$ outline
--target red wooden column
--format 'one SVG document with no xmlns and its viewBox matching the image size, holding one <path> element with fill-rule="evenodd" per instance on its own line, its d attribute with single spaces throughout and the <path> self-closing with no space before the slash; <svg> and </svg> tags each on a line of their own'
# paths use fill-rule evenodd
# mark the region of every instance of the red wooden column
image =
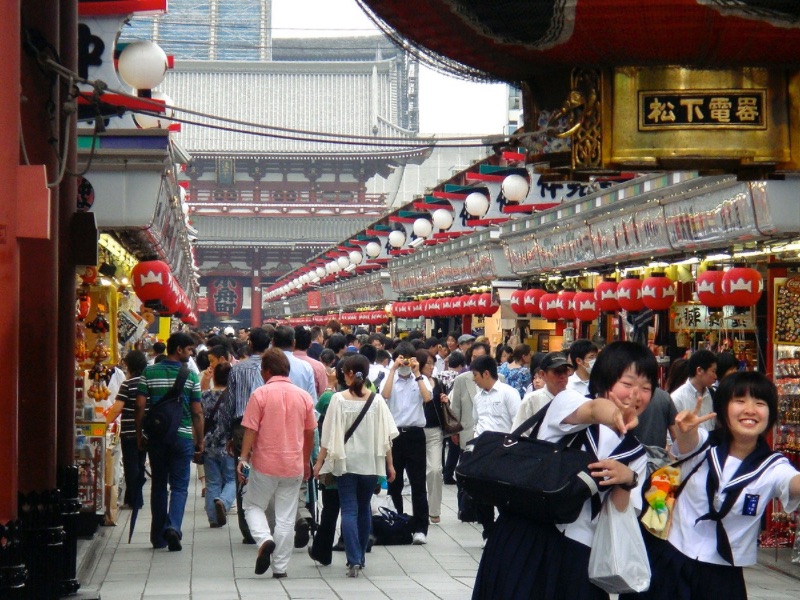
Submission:
<svg viewBox="0 0 800 600">
<path fill-rule="evenodd" d="M 16 207 L 24 201 L 19 195 L 17 180 L 19 162 L 19 145 L 17 132 L 19 128 L 20 84 L 20 0 L 0 0 L 0 7 L 3 17 L 0 21 L 0 53 L 4 58 L 0 63 L 0 76 L 4 83 L 0 88 L 0 130 L 5 134 L 0 137 L 0 177 L 4 193 L 0 195 L 0 288 L 3 292 L 0 296 L 0 339 L 4 339 L 4 377 L 6 381 L 0 388 L 0 499 L 0 524 L 17 517 L 18 438 L 17 433 L 18 411 L 19 353 L 18 343 L 19 321 L 18 305 L 19 291 L 19 255 L 16 237 Z"/>
<path fill-rule="evenodd" d="M 260 327 L 262 323 L 262 290 L 260 277 L 252 277 L 251 286 L 251 327 Z"/>
</svg>

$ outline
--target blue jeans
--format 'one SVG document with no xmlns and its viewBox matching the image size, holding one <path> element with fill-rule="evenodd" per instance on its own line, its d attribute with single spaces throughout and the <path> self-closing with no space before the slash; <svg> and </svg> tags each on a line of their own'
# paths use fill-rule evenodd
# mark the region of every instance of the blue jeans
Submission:
<svg viewBox="0 0 800 600">
<path fill-rule="evenodd" d="M 342 535 L 344 539 L 346 556 L 348 565 L 365 565 L 365 556 L 370 533 L 372 516 L 370 502 L 375 487 L 377 483 L 377 475 L 345 474 L 337 478 L 337 482 L 342 518 Z"/>
<path fill-rule="evenodd" d="M 209 522 L 213 524 L 217 523 L 215 504 L 215 500 L 220 499 L 223 503 L 226 511 L 229 510 L 236 497 L 235 463 L 233 457 L 228 455 L 218 455 L 210 456 L 206 454 L 204 460 L 206 479 L 206 488 L 205 507 Z"/>
<path fill-rule="evenodd" d="M 181 527 L 187 500 L 191 461 L 194 453 L 193 439 L 177 438 L 174 442 L 166 444 L 152 444 L 148 449 L 150 459 L 152 480 L 151 499 L 151 514 L 152 518 L 150 536 L 150 540 L 154 548 L 166 547 L 163 533 L 169 529 L 175 530 L 182 539 Z"/>
</svg>

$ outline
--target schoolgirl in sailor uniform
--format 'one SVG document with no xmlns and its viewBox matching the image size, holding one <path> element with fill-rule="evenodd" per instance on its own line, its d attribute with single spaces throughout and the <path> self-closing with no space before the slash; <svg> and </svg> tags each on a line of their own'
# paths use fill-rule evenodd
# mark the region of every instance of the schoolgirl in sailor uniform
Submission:
<svg viewBox="0 0 800 600">
<path fill-rule="evenodd" d="M 552 400 L 537 435 L 539 439 L 554 441 L 586 431 L 581 447 L 595 454 L 597 460 L 589 465 L 601 488 L 621 510 L 631 502 L 641 509 L 641 486 L 645 478 L 646 460 L 644 449 L 628 431 L 636 425 L 638 415 L 648 406 L 657 378 L 656 360 L 647 348 L 631 342 L 614 342 L 601 351 L 590 377 L 590 391 L 596 398 L 588 398 L 570 390 L 560 393 Z M 568 600 L 608 599 L 608 594 L 588 580 L 588 564 L 599 505 L 596 501 L 587 500 L 578 519 L 573 523 L 562 525 L 536 523 L 527 518 L 502 510 L 484 551 L 473 591 L 473 600 Z"/>
<path fill-rule="evenodd" d="M 667 543 L 647 544 L 652 576 L 649 591 L 641 594 L 621 595 L 620 599 L 697 599 L 715 597 L 737 600 L 748 598 L 742 568 L 757 562 L 757 540 L 761 518 L 766 507 L 773 498 L 778 498 L 787 512 L 795 510 L 800 502 L 800 475 L 782 454 L 770 450 L 763 434 L 773 427 L 777 414 L 777 393 L 775 387 L 762 373 L 740 372 L 723 377 L 714 400 L 714 413 L 699 418 L 702 398 L 693 411 L 683 411 L 676 416 L 677 436 L 672 450 L 678 458 L 689 457 L 681 466 L 681 477 L 686 483 L 675 501 L 673 519 Z M 718 427 L 711 433 L 697 426 L 715 416 Z"/>
</svg>

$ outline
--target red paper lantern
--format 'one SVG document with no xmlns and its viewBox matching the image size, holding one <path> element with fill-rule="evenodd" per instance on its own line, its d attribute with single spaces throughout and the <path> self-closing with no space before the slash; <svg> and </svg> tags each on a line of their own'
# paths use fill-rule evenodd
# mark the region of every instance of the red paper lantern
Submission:
<svg viewBox="0 0 800 600">
<path fill-rule="evenodd" d="M 549 321 L 557 321 L 560 317 L 558 309 L 559 303 L 558 294 L 552 293 L 546 293 L 540 298 L 539 305 L 541 316 Z"/>
<path fill-rule="evenodd" d="M 463 304 L 464 315 L 475 315 L 480 314 L 477 312 L 478 298 L 478 294 L 469 294 L 466 300 Z"/>
<path fill-rule="evenodd" d="M 612 279 L 605 279 L 598 284 L 595 290 L 595 297 L 598 309 L 605 312 L 616 312 L 621 308 L 617 299 L 617 282 Z"/>
<path fill-rule="evenodd" d="M 448 317 L 453 315 L 452 310 L 452 297 L 447 297 L 440 300 L 441 312 L 442 316 Z"/>
<path fill-rule="evenodd" d="M 761 296 L 762 292 L 762 279 L 760 273 L 755 269 L 742 266 L 735 266 L 725 272 L 722 281 L 722 291 L 725 297 L 725 304 L 743 308 L 752 306 L 756 304 Z"/>
<path fill-rule="evenodd" d="M 162 261 L 157 260 L 140 262 L 134 266 L 131 272 L 131 284 L 138 298 L 145 303 L 160 302 L 172 293 L 170 286 L 172 279 L 172 275 L 169 266 Z"/>
<path fill-rule="evenodd" d="M 407 303 L 406 314 L 404 315 L 408 318 L 419 318 L 421 315 L 421 303 L 418 301 L 411 301 Z"/>
<path fill-rule="evenodd" d="M 569 290 L 563 290 L 557 294 L 558 300 L 558 313 L 560 318 L 569 321 L 575 319 L 575 314 L 574 299 L 576 292 Z"/>
<path fill-rule="evenodd" d="M 600 313 L 595 297 L 594 291 L 581 291 L 576 293 L 573 300 L 574 306 L 574 312 L 577 319 L 585 322 L 592 321 L 598 317 Z"/>
<path fill-rule="evenodd" d="M 645 306 L 642 300 L 641 287 L 642 289 L 642 280 L 635 276 L 628 276 L 618 283 L 617 288 L 617 299 L 620 307 L 629 312 L 637 312 L 642 310 Z"/>
<path fill-rule="evenodd" d="M 662 273 L 654 273 L 643 281 L 641 293 L 642 295 L 642 301 L 646 307 L 656 311 L 668 310 L 675 300 L 676 292 L 674 282 Z"/>
<path fill-rule="evenodd" d="M 526 314 L 537 316 L 541 314 L 540 306 L 539 305 L 541 297 L 545 295 L 546 291 L 541 288 L 532 288 L 525 291 L 523 301 Z"/>
<path fill-rule="evenodd" d="M 526 290 L 516 290 L 511 294 L 510 305 L 513 312 L 518 315 L 523 315 L 527 314 L 527 310 L 524 303 L 525 294 Z"/>
<path fill-rule="evenodd" d="M 698 300 L 704 305 L 710 308 L 721 309 L 725 304 L 725 298 L 722 291 L 722 280 L 724 276 L 724 272 L 717 267 L 712 266 L 702 273 L 697 276 L 696 283 L 696 288 Z"/>
<path fill-rule="evenodd" d="M 499 307 L 499 306 L 493 303 L 491 294 L 487 292 L 479 295 L 477 302 L 477 314 L 483 316 L 490 316 L 494 314 Z"/>
<path fill-rule="evenodd" d="M 463 314 L 463 296 L 457 296 L 452 299 L 451 308 L 452 316 L 459 316 Z"/>
</svg>

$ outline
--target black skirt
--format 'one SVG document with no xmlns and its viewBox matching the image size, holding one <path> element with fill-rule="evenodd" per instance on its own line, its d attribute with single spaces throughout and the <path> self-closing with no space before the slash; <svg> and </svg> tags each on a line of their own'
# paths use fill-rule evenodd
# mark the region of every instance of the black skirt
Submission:
<svg viewBox="0 0 800 600">
<path fill-rule="evenodd" d="M 588 580 L 588 567 L 590 548 L 563 535 L 555 526 L 536 523 L 526 518 L 502 512 L 483 552 L 472 596 L 473 600 L 608 600 L 608 594 Z"/>
<path fill-rule="evenodd" d="M 643 531 L 643 536 L 647 550 L 651 569 L 651 581 L 649 591 L 638 594 L 621 594 L 619 600 L 705 600 L 709 598 L 723 598 L 727 600 L 747 600 L 747 594 L 742 568 L 702 562 L 687 557 L 668 542 Z"/>
</svg>

